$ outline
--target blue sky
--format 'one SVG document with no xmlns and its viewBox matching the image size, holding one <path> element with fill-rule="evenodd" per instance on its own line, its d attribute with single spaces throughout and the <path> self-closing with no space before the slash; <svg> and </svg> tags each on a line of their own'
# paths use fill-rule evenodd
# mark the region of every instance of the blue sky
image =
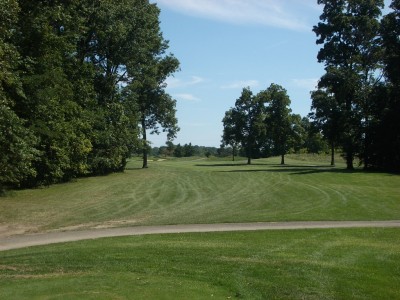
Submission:
<svg viewBox="0 0 400 300">
<path fill-rule="evenodd" d="M 310 94 L 323 72 L 323 65 L 318 63 L 316 58 L 319 48 L 315 43 L 316 38 L 311 28 L 318 23 L 322 8 L 318 6 L 314 0 L 153 0 L 161 10 L 160 21 L 164 38 L 169 40 L 169 51 L 179 59 L 181 70 L 168 79 L 167 91 L 177 102 L 177 118 L 181 129 L 174 143 L 219 147 L 223 128 L 222 120 L 226 111 L 233 106 L 243 88 L 249 86 L 255 94 L 269 87 L 271 83 L 279 84 L 286 89 L 291 100 L 292 112 L 305 116 L 309 113 L 311 103 Z M 153 147 L 165 145 L 166 139 L 164 135 L 149 137 Z"/>
</svg>

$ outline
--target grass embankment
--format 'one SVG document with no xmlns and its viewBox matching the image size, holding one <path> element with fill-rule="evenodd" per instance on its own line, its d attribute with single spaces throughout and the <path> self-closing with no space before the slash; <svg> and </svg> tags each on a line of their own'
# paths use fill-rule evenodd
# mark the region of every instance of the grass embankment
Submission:
<svg viewBox="0 0 400 300">
<path fill-rule="evenodd" d="M 331 229 L 326 230 L 273 231 L 236 233 L 181 234 L 104 239 L 32 248 L 13 251 L 0 252 L 0 299 L 233 299 L 237 298 L 250 299 L 398 299 L 400 294 L 400 231 L 395 229 Z"/>
<path fill-rule="evenodd" d="M 400 176 L 383 173 L 366 173 L 359 171 L 350 172 L 345 170 L 343 166 L 332 168 L 324 161 L 304 161 L 287 158 L 287 166 L 280 166 L 277 159 L 255 160 L 253 165 L 248 166 L 243 162 L 227 162 L 202 159 L 196 160 L 151 162 L 149 169 L 141 170 L 139 161 L 131 161 L 126 172 L 102 177 L 83 178 L 71 183 L 56 185 L 41 189 L 16 191 L 7 197 L 0 198 L 0 226 L 11 232 L 25 231 L 38 232 L 47 230 L 92 227 L 165 224 L 240 222 L 315 220 L 391 220 L 400 218 Z"/>
</svg>

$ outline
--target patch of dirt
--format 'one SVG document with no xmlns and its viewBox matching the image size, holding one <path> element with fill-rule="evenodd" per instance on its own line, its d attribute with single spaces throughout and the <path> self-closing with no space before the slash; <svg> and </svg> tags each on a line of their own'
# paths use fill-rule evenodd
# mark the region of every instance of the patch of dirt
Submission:
<svg viewBox="0 0 400 300">
<path fill-rule="evenodd" d="M 36 227 L 20 225 L 9 224 L 5 225 L 6 224 L 0 224 L 0 238 L 6 238 L 11 236 L 25 234 L 30 233 L 34 233 L 38 232 L 38 228 Z"/>
<path fill-rule="evenodd" d="M 102 223 L 93 222 L 75 225 L 63 227 L 56 229 L 50 231 L 50 232 L 71 231 L 75 231 L 87 229 L 106 229 L 110 228 L 127 227 L 139 224 L 140 223 L 147 219 L 148 218 L 140 218 L 142 219 L 122 220 L 116 220 L 106 221 Z"/>
<path fill-rule="evenodd" d="M 139 220 L 120 220 L 104 222 L 103 224 L 98 225 L 92 228 L 97 229 L 115 228 L 118 227 L 125 227 L 129 225 L 130 226 L 137 224 L 145 219 L 141 219 Z"/>
</svg>

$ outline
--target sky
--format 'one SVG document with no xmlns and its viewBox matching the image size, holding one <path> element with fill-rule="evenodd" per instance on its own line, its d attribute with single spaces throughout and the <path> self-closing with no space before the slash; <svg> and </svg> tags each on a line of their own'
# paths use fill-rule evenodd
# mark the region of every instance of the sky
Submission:
<svg viewBox="0 0 400 300">
<path fill-rule="evenodd" d="M 317 25 L 323 8 L 313 0 L 153 0 L 161 10 L 160 21 L 164 38 L 169 41 L 169 51 L 180 61 L 180 71 L 168 78 L 166 91 L 177 101 L 177 117 L 180 130 L 173 144 L 189 144 L 202 146 L 219 147 L 223 130 L 222 121 L 226 111 L 233 107 L 236 99 L 240 97 L 243 88 L 250 87 L 254 94 L 266 89 L 273 83 L 278 84 L 285 88 L 291 100 L 291 112 L 305 116 L 309 114 L 311 105 L 310 91 L 314 90 L 325 68 L 316 58 L 320 46 L 316 45 L 316 37 L 312 30 L 313 26 Z M 165 146 L 166 136 L 162 135 L 149 137 L 153 147 Z"/>
</svg>

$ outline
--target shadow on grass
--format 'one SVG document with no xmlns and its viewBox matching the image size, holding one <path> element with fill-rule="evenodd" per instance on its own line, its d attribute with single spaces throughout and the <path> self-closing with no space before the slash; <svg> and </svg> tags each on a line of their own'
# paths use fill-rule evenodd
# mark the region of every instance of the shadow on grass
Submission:
<svg viewBox="0 0 400 300">
<path fill-rule="evenodd" d="M 253 163 L 250 165 L 249 165 L 246 163 L 226 163 L 224 164 L 197 164 L 194 166 L 199 167 L 239 167 L 256 166 L 273 166 L 276 164 L 258 163 Z"/>
<path fill-rule="evenodd" d="M 382 172 L 367 171 L 360 169 L 349 170 L 328 165 L 291 165 L 269 164 L 264 164 L 256 163 L 249 165 L 243 163 L 237 164 L 199 164 L 195 166 L 200 167 L 248 167 L 245 169 L 223 170 L 217 171 L 215 172 L 226 173 L 248 173 L 275 172 L 288 173 L 292 175 L 304 175 L 308 174 L 329 173 L 336 174 L 338 173 L 343 174 L 366 173 L 380 173 Z M 253 167 L 257 167 L 260 166 L 266 166 L 270 168 L 264 169 L 250 169 Z"/>
</svg>

